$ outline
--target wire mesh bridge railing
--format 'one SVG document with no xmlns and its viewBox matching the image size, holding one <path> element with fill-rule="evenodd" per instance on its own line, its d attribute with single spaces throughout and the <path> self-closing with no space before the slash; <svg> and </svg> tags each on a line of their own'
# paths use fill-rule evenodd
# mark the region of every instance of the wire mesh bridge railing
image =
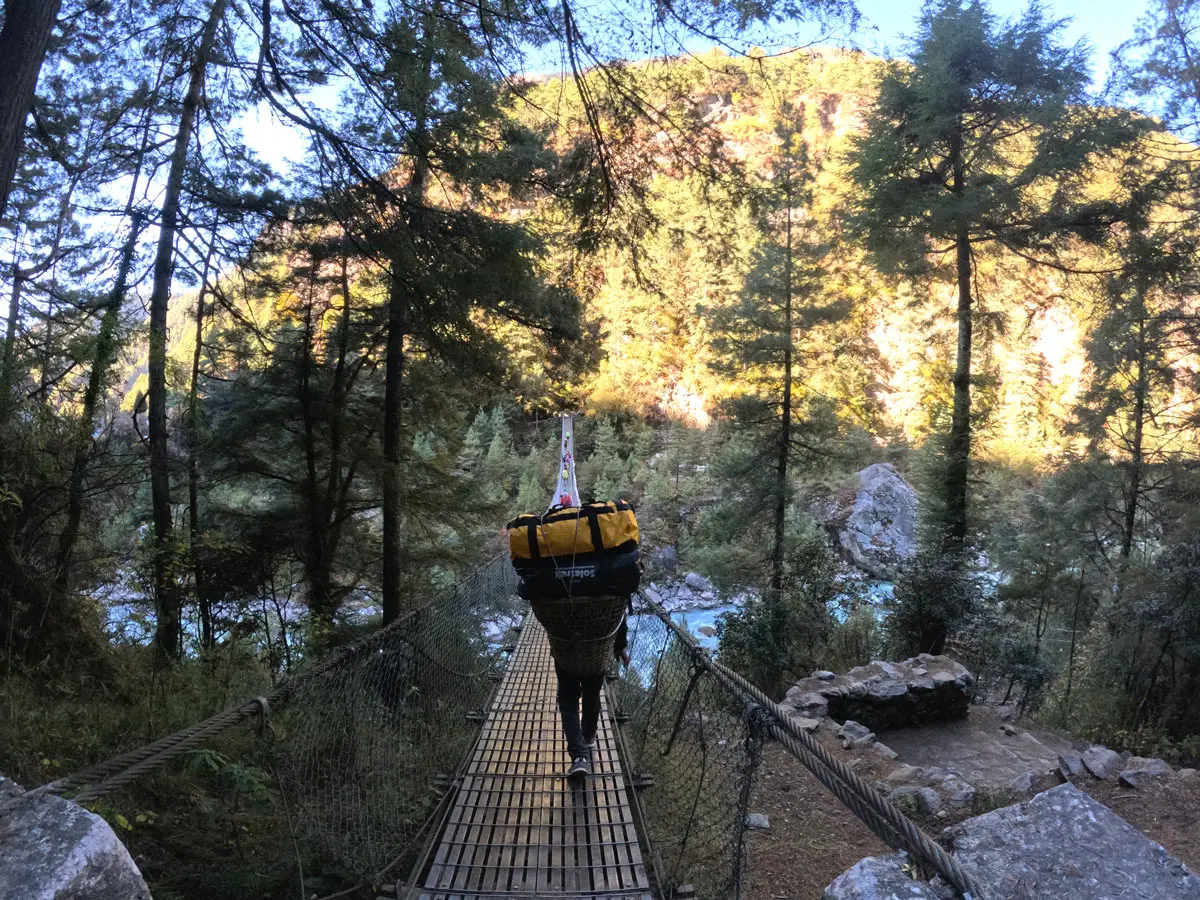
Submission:
<svg viewBox="0 0 1200 900">
<path fill-rule="evenodd" d="M 471 827 L 451 833 L 455 809 L 492 817 L 473 840 L 505 843 L 483 868 L 584 865 L 576 842 L 585 842 L 589 860 L 612 860 L 645 874 L 654 897 L 724 900 L 744 896 L 747 808 L 765 741 L 778 741 L 879 835 L 974 900 L 980 890 L 939 846 L 783 715 L 770 699 L 708 655 L 662 611 L 643 599 L 630 626 L 631 664 L 606 687 L 609 721 L 602 736 L 617 752 L 601 749 L 608 781 L 599 784 L 611 802 L 579 799 L 554 784 L 569 762 L 553 716 L 552 674 L 548 653 L 511 665 L 525 605 L 514 596 L 515 579 L 505 558 L 480 567 L 449 596 L 402 616 L 398 621 L 305 667 L 275 690 L 176 734 L 40 788 L 134 821 L 140 809 L 157 810 L 155 827 L 133 827 L 123 836 L 159 899 L 366 898 L 397 891 L 404 897 L 640 896 L 564 878 L 551 893 L 538 890 L 538 878 L 508 878 L 485 893 L 426 889 L 440 841 L 459 840 Z M 518 713 L 531 722 L 525 738 L 504 743 L 503 766 L 493 766 L 497 718 Z M 489 791 L 509 791 L 505 813 L 479 812 L 487 803 L 461 801 L 464 790 L 479 791 L 485 774 Z M 535 810 L 552 846 L 542 854 L 509 836 L 534 821 Z M 609 809 L 626 806 L 634 819 L 639 847 Z M 618 842 L 632 855 L 617 857 Z"/>
</svg>

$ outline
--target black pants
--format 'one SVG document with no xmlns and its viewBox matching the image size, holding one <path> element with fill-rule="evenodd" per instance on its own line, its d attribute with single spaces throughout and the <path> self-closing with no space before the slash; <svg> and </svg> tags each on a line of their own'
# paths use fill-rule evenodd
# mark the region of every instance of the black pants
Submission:
<svg viewBox="0 0 1200 900">
<path fill-rule="evenodd" d="M 600 712 L 600 693 L 604 680 L 604 674 L 592 676 L 575 676 L 567 673 L 556 663 L 555 668 L 558 682 L 557 699 L 565 737 L 571 758 L 590 757 L 591 753 L 587 743 L 596 737 Z M 582 699 L 582 721 L 580 709 Z"/>
</svg>

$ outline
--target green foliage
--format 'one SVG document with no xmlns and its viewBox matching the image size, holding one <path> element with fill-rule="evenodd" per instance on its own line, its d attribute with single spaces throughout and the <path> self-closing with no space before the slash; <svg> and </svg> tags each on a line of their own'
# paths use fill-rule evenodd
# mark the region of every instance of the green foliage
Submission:
<svg viewBox="0 0 1200 900">
<path fill-rule="evenodd" d="M 836 672 L 845 672 L 857 666 L 864 665 L 881 657 L 883 646 L 883 634 L 876 608 L 871 604 L 852 597 L 849 604 L 850 609 L 844 620 L 836 623 L 829 639 L 823 664 L 826 669 Z M 847 604 L 839 597 L 844 608 Z"/>
<path fill-rule="evenodd" d="M 925 549 L 903 565 L 895 581 L 893 597 L 886 603 L 885 643 L 888 653 L 896 658 L 906 658 L 922 653 L 942 653 L 947 636 L 974 610 L 979 608 L 981 600 L 978 586 L 971 578 L 961 557 Z"/>
<path fill-rule="evenodd" d="M 793 682 L 821 666 L 829 656 L 829 644 L 835 628 L 830 608 L 843 590 L 836 577 L 837 567 L 819 534 L 809 532 L 796 538 L 787 555 L 787 569 L 783 592 L 779 595 L 752 599 L 741 609 L 724 615 L 718 620 L 717 629 L 721 660 L 777 699 Z"/>
</svg>

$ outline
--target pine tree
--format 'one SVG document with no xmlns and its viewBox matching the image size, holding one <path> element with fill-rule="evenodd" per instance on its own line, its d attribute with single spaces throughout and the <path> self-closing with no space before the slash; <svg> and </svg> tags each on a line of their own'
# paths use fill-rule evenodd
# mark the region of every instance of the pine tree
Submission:
<svg viewBox="0 0 1200 900">
<path fill-rule="evenodd" d="M 1114 82 L 1132 98 L 1143 102 L 1149 113 L 1159 116 L 1172 130 L 1193 141 L 1200 126 L 1200 48 L 1193 39 L 1200 16 L 1200 5 L 1193 0 L 1153 0 L 1135 27 L 1135 34 L 1114 53 Z"/>
<path fill-rule="evenodd" d="M 739 391 L 726 404 L 727 413 L 746 434 L 742 446 L 747 452 L 733 464 L 741 474 L 731 492 L 741 493 L 746 514 L 756 518 L 769 509 L 769 524 L 764 542 L 767 602 L 782 604 L 786 587 L 788 532 L 796 460 L 819 460 L 835 426 L 827 401 L 807 387 L 808 375 L 829 362 L 835 342 L 829 332 L 849 314 L 849 304 L 824 292 L 824 259 L 830 250 L 810 217 L 813 171 L 796 125 L 795 111 L 787 107 L 780 110 L 778 155 L 773 162 L 759 220 L 761 243 L 752 252 L 752 265 L 738 300 L 712 314 L 719 369 L 739 383 Z"/>
<path fill-rule="evenodd" d="M 0 93 L 0 220 L 4 219 L 24 137 L 26 121 L 31 111 L 38 78 L 49 43 L 61 0 L 5 0 L 3 26 L 0 30 L 0 83 L 4 86 Z"/>
<path fill-rule="evenodd" d="M 1119 570 L 1128 567 L 1141 529 L 1145 530 L 1154 516 L 1155 498 L 1168 487 L 1180 464 L 1192 460 L 1188 437 L 1196 423 L 1187 411 L 1200 397 L 1200 382 L 1187 364 L 1200 340 L 1200 329 L 1193 311 L 1189 270 L 1195 249 L 1191 238 L 1173 232 L 1161 235 L 1148 231 L 1131 235 L 1125 253 L 1126 269 L 1104 280 L 1085 346 L 1093 374 L 1087 390 L 1080 396 L 1074 425 L 1077 432 L 1087 437 L 1093 457 L 1110 461 L 1119 474 L 1120 498 L 1113 516 Z"/>
<path fill-rule="evenodd" d="M 974 275 L 979 253 L 991 245 L 1039 262 L 1070 238 L 1102 240 L 1122 212 L 1111 202 L 1093 202 L 1086 191 L 1088 164 L 1135 141 L 1142 127 L 1124 115 L 1088 107 L 1085 89 L 1089 81 L 1085 46 L 1066 47 L 1057 42 L 1064 23 L 1049 20 L 1036 2 L 1015 22 L 1000 25 L 982 2 L 940 0 L 924 9 L 913 42 L 912 63 L 892 63 L 854 151 L 853 176 L 861 193 L 854 219 L 881 266 L 911 272 L 949 258 L 955 286 L 957 330 L 951 422 L 945 448 L 943 541 L 948 550 L 962 545 L 968 536 L 968 492 L 972 439 L 972 363 L 978 288 Z"/>
</svg>

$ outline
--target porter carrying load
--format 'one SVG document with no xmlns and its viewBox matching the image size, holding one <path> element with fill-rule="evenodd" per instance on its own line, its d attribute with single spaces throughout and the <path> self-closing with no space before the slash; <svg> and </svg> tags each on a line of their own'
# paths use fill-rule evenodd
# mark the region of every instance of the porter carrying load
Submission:
<svg viewBox="0 0 1200 900">
<path fill-rule="evenodd" d="M 518 593 L 530 602 L 533 613 L 546 629 L 555 662 L 573 675 L 598 675 L 605 671 L 612 656 L 614 638 L 623 621 L 627 605 L 640 580 L 637 521 L 630 504 L 622 500 L 580 504 L 575 479 L 571 417 L 564 419 L 559 472 L 554 505 L 544 513 L 519 516 L 507 525 L 511 560 L 520 578 Z"/>
</svg>

